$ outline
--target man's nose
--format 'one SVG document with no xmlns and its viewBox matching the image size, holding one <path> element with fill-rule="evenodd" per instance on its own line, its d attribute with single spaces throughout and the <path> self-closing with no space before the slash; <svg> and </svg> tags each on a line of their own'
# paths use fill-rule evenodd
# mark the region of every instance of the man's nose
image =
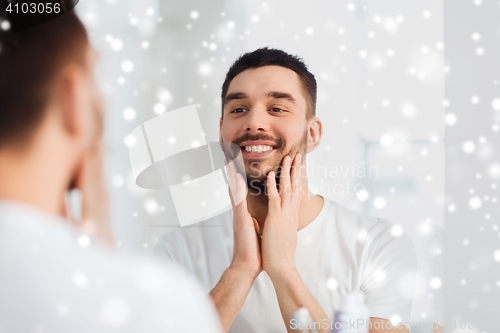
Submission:
<svg viewBox="0 0 500 333">
<path fill-rule="evenodd" d="M 251 132 L 268 131 L 269 127 L 268 122 L 268 115 L 264 107 L 253 107 L 249 112 L 246 118 L 245 129 L 247 132 Z"/>
</svg>

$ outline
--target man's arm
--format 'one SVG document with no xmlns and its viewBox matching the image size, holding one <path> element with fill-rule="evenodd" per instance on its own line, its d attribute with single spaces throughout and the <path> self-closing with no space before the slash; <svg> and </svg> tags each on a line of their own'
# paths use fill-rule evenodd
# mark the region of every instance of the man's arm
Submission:
<svg viewBox="0 0 500 333">
<path fill-rule="evenodd" d="M 291 327 L 291 314 L 299 308 L 303 307 L 307 308 L 314 323 L 319 323 L 320 328 L 319 328 L 318 332 L 330 332 L 330 320 L 314 297 L 311 294 L 303 282 L 296 269 L 287 272 L 283 272 L 282 275 L 276 275 L 270 276 L 276 292 L 282 316 L 288 332 L 294 332 Z"/>
<path fill-rule="evenodd" d="M 267 186 L 269 202 L 268 213 L 262 233 L 262 263 L 274 286 L 276 292 L 281 313 L 288 332 L 293 332 L 290 321 L 292 313 L 302 306 L 307 308 L 314 323 L 320 323 L 320 332 L 329 332 L 329 319 L 319 304 L 306 287 L 296 269 L 293 257 L 297 243 L 298 216 L 301 196 L 304 184 L 300 170 L 302 163 L 302 158 L 301 154 L 296 154 L 292 164 L 292 157 L 286 156 L 283 160 L 280 176 L 280 188 L 278 192 L 274 171 L 270 172 L 267 178 Z"/>
<path fill-rule="evenodd" d="M 237 173 L 233 164 L 229 163 L 227 167 L 230 192 L 229 192 L 233 205 L 233 226 L 234 236 L 233 257 L 231 266 L 224 272 L 220 280 L 210 293 L 221 318 L 225 332 L 228 331 L 241 308 L 255 280 L 262 270 L 261 262 L 260 243 L 260 238 L 256 231 L 255 226 L 257 222 L 248 212 L 246 197 L 246 183 L 242 176 Z"/>
<path fill-rule="evenodd" d="M 221 319 L 225 332 L 227 332 L 231 326 L 236 316 L 240 310 L 252 286 L 256 277 L 250 272 L 229 267 L 223 274 L 219 282 L 212 290 L 210 294 L 215 304 Z"/>
</svg>

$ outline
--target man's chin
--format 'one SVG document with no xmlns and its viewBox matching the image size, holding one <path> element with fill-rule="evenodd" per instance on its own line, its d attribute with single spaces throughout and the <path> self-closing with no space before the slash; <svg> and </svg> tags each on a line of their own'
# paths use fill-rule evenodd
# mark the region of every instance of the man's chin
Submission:
<svg viewBox="0 0 500 333">
<path fill-rule="evenodd" d="M 268 168 L 259 169 L 259 173 L 254 170 L 250 173 L 247 172 L 247 185 L 250 192 L 256 194 L 267 193 L 267 176 L 269 172 L 274 170 L 276 172 L 277 168 L 267 167 Z"/>
<path fill-rule="evenodd" d="M 245 161 L 246 173 L 248 177 L 261 178 L 259 177 L 265 178 L 270 171 L 277 171 L 279 167 L 281 161 L 269 160 L 260 161 L 258 162 L 249 160 L 251 161 Z"/>
<path fill-rule="evenodd" d="M 252 182 L 250 181 L 258 182 L 262 182 L 265 184 L 267 180 L 267 175 L 271 170 L 271 168 L 267 168 L 269 169 L 255 171 L 257 170 L 253 170 L 250 172 L 246 171 L 246 176 L 247 182 Z"/>
<path fill-rule="evenodd" d="M 258 178 L 254 178 L 248 177 L 247 180 L 247 184 L 248 190 L 251 195 L 259 195 L 263 193 L 266 193 L 266 179 Z"/>
</svg>

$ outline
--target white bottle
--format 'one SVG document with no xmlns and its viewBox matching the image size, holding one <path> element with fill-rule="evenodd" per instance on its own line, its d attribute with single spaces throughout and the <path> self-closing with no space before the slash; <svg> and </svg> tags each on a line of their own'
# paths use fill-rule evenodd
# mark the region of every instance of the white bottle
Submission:
<svg viewBox="0 0 500 333">
<path fill-rule="evenodd" d="M 316 329 L 313 321 L 307 308 L 301 306 L 297 311 L 293 312 L 292 315 L 291 328 L 299 331 L 302 333 L 307 333 L 311 332 L 314 333 L 318 333 Z"/>
<path fill-rule="evenodd" d="M 339 310 L 335 312 L 334 318 L 333 320 L 331 333 L 368 333 L 370 316 L 368 307 L 364 303 L 365 298 L 363 292 L 354 292 L 347 295 L 344 299 Z"/>
</svg>

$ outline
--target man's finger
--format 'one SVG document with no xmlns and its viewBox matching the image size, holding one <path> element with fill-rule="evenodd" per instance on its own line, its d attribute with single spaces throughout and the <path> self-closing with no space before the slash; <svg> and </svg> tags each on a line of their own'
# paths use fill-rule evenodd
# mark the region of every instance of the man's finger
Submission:
<svg viewBox="0 0 500 333">
<path fill-rule="evenodd" d="M 233 208 L 237 210 L 237 211 L 241 210 L 241 212 L 248 212 L 246 198 L 247 190 L 245 181 L 242 175 L 236 172 L 235 175 L 235 185 L 233 197 L 232 196 L 234 205 Z"/>
<path fill-rule="evenodd" d="M 226 173 L 228 181 L 228 191 L 233 209 L 235 206 L 235 202 L 233 196 L 233 191 L 235 191 L 235 186 L 233 178 L 231 174 L 230 166 L 226 159 L 225 161 L 226 169 Z"/>
<path fill-rule="evenodd" d="M 302 186 L 300 171 L 301 173 L 301 165 L 302 157 L 300 153 L 297 153 L 294 159 L 291 174 L 291 179 L 292 195 L 295 196 L 299 195 L 300 191 L 300 187 Z"/>
<path fill-rule="evenodd" d="M 232 162 L 228 162 L 230 163 L 226 164 L 229 187 L 228 191 L 230 196 L 231 202 L 233 209 L 233 214 L 242 216 L 248 214 L 248 209 L 246 199 L 247 192 L 246 183 L 242 175 L 238 173 L 235 166 Z"/>
<path fill-rule="evenodd" d="M 236 205 L 238 205 L 243 202 L 246 209 L 246 202 L 247 190 L 246 183 L 242 175 L 241 174 L 236 172 L 237 184 L 237 192 Z"/>
<path fill-rule="evenodd" d="M 258 234 L 261 235 L 260 227 L 257 220 L 255 219 L 257 218 L 252 217 L 255 229 Z"/>
<path fill-rule="evenodd" d="M 233 207 L 235 207 L 241 201 L 240 198 L 240 194 L 239 194 L 241 191 L 239 187 L 236 168 L 235 167 L 233 163 L 234 162 L 230 162 L 226 165 L 227 167 L 227 174 L 229 186 L 229 192 L 231 200 Z"/>
<path fill-rule="evenodd" d="M 275 175 L 274 171 L 272 171 L 268 173 L 266 184 L 267 185 L 268 201 L 269 213 L 272 213 L 278 211 L 281 207 L 281 199 L 277 189 Z"/>
<path fill-rule="evenodd" d="M 279 193 L 281 198 L 284 203 L 289 201 L 291 193 L 291 186 L 290 175 L 292 159 L 290 156 L 285 156 L 282 163 L 280 175 L 280 181 L 279 179 L 280 186 Z"/>
</svg>

